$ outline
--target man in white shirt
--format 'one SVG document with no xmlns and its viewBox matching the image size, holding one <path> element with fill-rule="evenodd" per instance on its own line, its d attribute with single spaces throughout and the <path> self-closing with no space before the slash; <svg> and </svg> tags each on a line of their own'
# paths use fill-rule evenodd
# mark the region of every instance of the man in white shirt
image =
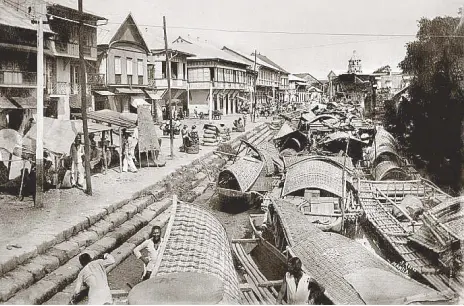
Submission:
<svg viewBox="0 0 464 306">
<path fill-rule="evenodd" d="M 282 286 L 277 298 L 277 304 L 282 304 L 283 297 L 285 297 L 288 304 L 307 304 L 311 302 L 310 291 L 311 285 L 309 284 L 314 282 L 302 269 L 302 265 L 301 260 L 297 257 L 291 257 L 288 262 L 288 269 L 283 280 Z"/>
<path fill-rule="evenodd" d="M 74 304 L 76 298 L 81 291 L 83 286 L 87 286 L 89 290 L 88 297 L 88 305 L 108 305 L 113 303 L 111 292 L 108 283 L 106 271 L 106 267 L 116 262 L 113 256 L 105 253 L 103 259 L 92 260 L 91 256 L 87 253 L 84 253 L 78 257 L 83 268 L 79 273 L 77 278 L 75 290 L 70 304 Z"/>
<path fill-rule="evenodd" d="M 150 278 L 158 256 L 159 252 L 160 246 L 163 240 L 161 237 L 161 227 L 155 225 L 152 229 L 150 238 L 146 240 L 134 249 L 134 254 L 137 258 L 142 260 L 144 263 L 144 271 L 142 276 L 142 280 L 146 280 Z M 141 250 L 146 249 L 148 253 L 148 257 L 142 257 Z"/>
</svg>

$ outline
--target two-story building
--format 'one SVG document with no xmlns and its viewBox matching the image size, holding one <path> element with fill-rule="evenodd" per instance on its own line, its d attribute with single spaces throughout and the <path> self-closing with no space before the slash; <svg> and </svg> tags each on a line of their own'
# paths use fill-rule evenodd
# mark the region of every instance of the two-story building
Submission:
<svg viewBox="0 0 464 306">
<path fill-rule="evenodd" d="M 139 105 L 143 104 L 147 104 L 145 90 L 148 85 L 148 75 L 147 70 L 149 49 L 147 44 L 132 15 L 130 13 L 121 23 L 116 20 L 109 21 L 107 25 L 99 27 L 98 36 L 98 54 L 97 65 L 100 76 L 101 83 L 92 85 L 95 106 L 95 110 L 108 109 L 120 112 L 136 112 Z"/>
<path fill-rule="evenodd" d="M 172 48 L 186 53 L 196 55 L 187 59 L 187 71 L 188 77 L 190 98 L 189 107 L 189 113 L 192 114 L 196 111 L 198 114 L 203 113 L 209 113 L 210 107 L 214 110 L 220 110 L 225 114 L 237 113 L 240 99 L 238 98 L 245 96 L 247 89 L 247 73 L 248 62 L 231 55 L 223 50 L 208 43 L 196 40 L 179 37 L 172 43 Z"/>
<path fill-rule="evenodd" d="M 310 101 L 311 95 L 308 90 L 311 86 L 304 79 L 290 73 L 289 78 L 289 88 L 285 95 L 284 100 L 290 103 L 301 102 L 306 103 Z"/>
<path fill-rule="evenodd" d="M 0 119 L 0 129 L 9 128 L 17 130 L 21 132 L 27 119 L 36 113 L 37 57 L 37 24 L 33 23 L 39 13 L 44 13 L 36 11 L 36 7 L 28 6 L 27 3 L 11 1 L 5 2 L 0 0 Z M 47 40 L 51 38 L 53 33 L 46 23 L 43 28 L 44 30 L 44 39 Z M 54 60 L 50 51 L 45 45 L 44 52 L 44 62 Z"/>
<path fill-rule="evenodd" d="M 162 30 L 158 30 L 152 29 L 146 29 L 143 33 L 145 40 L 149 46 L 150 52 L 148 60 L 148 87 L 146 92 L 153 106 L 153 114 L 156 121 L 162 120 L 161 114 L 164 114 L 164 118 L 167 119 L 167 112 L 162 112 L 162 109 L 166 110 L 168 99 L 168 90 L 167 67 L 165 45 Z M 173 108 L 173 113 L 178 114 L 179 110 L 183 113 L 188 113 L 190 99 L 189 88 L 187 77 L 187 58 L 195 55 L 175 49 L 171 44 L 168 50 L 168 55 L 170 63 L 170 73 L 171 101 Z"/>
<path fill-rule="evenodd" d="M 279 88 L 284 89 L 288 89 L 288 75 L 283 75 L 279 69 L 273 65 L 263 60 L 258 53 L 255 59 L 254 54 L 248 55 L 244 53 L 224 46 L 223 50 L 240 59 L 245 61 L 248 65 L 248 79 L 250 83 L 252 100 L 256 99 L 257 107 L 270 107 L 271 105 L 276 106 L 279 101 L 284 101 L 284 96 L 280 97 Z M 255 79 L 256 77 L 256 93 L 253 88 Z"/>
<path fill-rule="evenodd" d="M 289 72 L 273 61 L 271 60 L 266 56 L 258 53 L 256 57 L 261 59 L 261 60 L 275 68 L 278 71 L 276 81 L 277 79 L 277 83 L 276 85 L 273 89 L 273 99 L 280 104 L 284 101 L 284 96 L 289 87 Z"/>
<path fill-rule="evenodd" d="M 91 88 L 90 84 L 95 81 L 96 74 L 97 48 L 97 28 L 98 22 L 107 19 L 85 11 L 81 14 L 78 10 L 77 3 L 70 3 L 70 1 L 56 0 L 51 1 L 46 1 L 46 11 L 50 28 L 55 34 L 52 39 L 46 40 L 46 45 L 53 55 L 53 58 L 49 58 L 46 62 L 46 70 L 47 76 L 46 80 L 47 96 L 50 100 L 49 115 L 61 119 L 69 119 L 71 112 L 80 112 L 81 106 L 81 94 L 83 90 L 80 83 L 79 36 L 79 20 L 83 19 L 84 26 L 82 50 L 86 64 L 86 76 L 88 84 L 86 91 L 86 96 L 89 108 L 91 107 Z"/>
</svg>

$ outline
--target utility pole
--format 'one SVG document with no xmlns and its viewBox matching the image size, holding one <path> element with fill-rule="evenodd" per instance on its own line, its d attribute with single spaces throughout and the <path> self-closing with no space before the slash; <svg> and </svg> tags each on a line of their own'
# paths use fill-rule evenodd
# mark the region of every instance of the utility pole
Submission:
<svg viewBox="0 0 464 306">
<path fill-rule="evenodd" d="M 255 122 L 255 117 L 257 98 L 257 91 L 256 87 L 258 75 L 256 69 L 257 63 L 256 65 L 257 59 L 257 52 L 255 48 L 254 59 L 254 98 L 252 104 L 252 112 L 251 110 L 252 116 L 252 122 Z"/>
<path fill-rule="evenodd" d="M 83 12 L 83 0 L 78 0 L 79 20 L 79 57 L 80 63 L 79 76 L 80 80 L 81 108 L 82 119 L 83 123 L 84 145 L 85 160 L 84 167 L 85 165 L 86 188 L 86 192 L 88 195 L 92 195 L 91 177 L 90 166 L 90 145 L 88 129 L 87 114 L 87 108 L 86 77 L 86 65 L 83 52 L 84 35 Z"/>
<path fill-rule="evenodd" d="M 168 88 L 168 107 L 169 111 L 170 129 L 170 144 L 171 158 L 174 158 L 174 147 L 173 140 L 174 140 L 172 116 L 172 107 L 171 103 L 172 99 L 171 92 L 171 74 L 170 61 L 168 51 L 167 35 L 166 24 L 166 20 L 164 15 L 163 18 L 164 40 L 165 44 L 166 62 L 166 67 L 167 71 L 166 72 Z"/>
<path fill-rule="evenodd" d="M 43 41 L 43 21 L 40 13 L 38 18 L 37 43 L 37 88 L 36 92 L 37 98 L 37 124 L 36 147 L 36 192 L 35 207 L 39 208 L 43 208 L 43 182 L 44 172 L 43 149 L 43 98 L 44 76 L 44 68 L 43 64 L 44 60 L 43 49 L 44 48 Z"/>
</svg>

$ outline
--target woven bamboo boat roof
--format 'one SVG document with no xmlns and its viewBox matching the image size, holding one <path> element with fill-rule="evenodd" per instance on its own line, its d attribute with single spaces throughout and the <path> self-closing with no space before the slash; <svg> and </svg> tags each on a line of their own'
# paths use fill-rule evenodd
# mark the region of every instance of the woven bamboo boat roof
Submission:
<svg viewBox="0 0 464 306">
<path fill-rule="evenodd" d="M 460 196 L 462 197 L 457 197 L 446 200 L 432 208 L 432 209 L 427 212 L 435 217 L 436 221 L 444 225 L 449 232 L 460 240 L 464 240 L 464 196 Z"/>
<path fill-rule="evenodd" d="M 327 160 L 307 159 L 292 165 L 292 166 L 287 169 L 282 195 L 284 196 L 302 189 L 315 188 L 327 191 L 339 197 L 343 197 L 342 186 L 343 185 L 342 178 L 343 169 L 332 162 L 328 162 Z M 348 171 L 345 174 L 346 181 L 352 184 L 352 177 Z"/>
<path fill-rule="evenodd" d="M 210 213 L 194 205 L 178 202 L 169 236 L 166 241 L 166 246 L 158 269 L 155 271 L 156 277 L 169 275 L 179 273 L 194 273 L 211 275 L 219 279 L 223 285 L 223 297 L 222 304 L 236 304 L 240 302 L 241 292 L 239 288 L 239 284 L 233 262 L 230 245 L 225 229 L 217 219 Z"/>
<path fill-rule="evenodd" d="M 378 164 L 374 169 L 374 174 L 375 180 L 380 181 L 382 180 L 389 175 L 394 174 L 395 174 L 395 179 L 398 180 L 407 180 L 411 179 L 407 172 L 398 166 L 396 162 L 388 161 L 383 161 Z"/>
<path fill-rule="evenodd" d="M 344 156 L 334 156 L 312 155 L 298 155 L 296 156 L 287 156 L 283 157 L 283 161 L 286 168 L 292 167 L 294 164 L 307 160 L 318 160 L 330 162 L 334 163 L 342 169 L 343 169 L 344 160 Z M 354 170 L 354 166 L 351 158 L 347 158 L 345 166 L 349 172 L 355 171 Z"/>
<path fill-rule="evenodd" d="M 280 139 L 289 134 L 295 131 L 294 130 L 287 122 L 284 122 L 281 127 L 280 129 L 274 137 L 274 140 Z"/>
<path fill-rule="evenodd" d="M 308 124 L 319 121 L 324 120 L 327 122 L 325 123 L 333 124 L 339 121 L 340 120 L 336 117 L 332 115 L 326 114 L 322 114 L 311 118 L 305 119 L 305 122 L 306 120 Z M 333 121 L 330 121 L 331 120 Z"/>
<path fill-rule="evenodd" d="M 347 278 L 356 275 L 359 271 L 380 270 L 385 277 L 382 281 L 394 280 L 397 288 L 413 286 L 414 290 L 395 292 L 395 287 L 390 287 L 387 294 L 398 295 L 404 297 L 416 295 L 418 289 L 433 293 L 437 292 L 410 279 L 406 278 L 398 271 L 377 256 L 367 250 L 355 241 L 341 235 L 322 231 L 315 226 L 302 214 L 298 211 L 295 205 L 282 199 L 274 199 L 274 205 L 288 243 L 295 256 L 299 257 L 308 273 L 326 288 L 327 296 L 336 304 L 363 304 L 367 303 L 354 287 Z M 384 291 L 370 293 L 369 299 L 384 298 Z M 370 283 L 364 283 L 364 291 L 369 290 Z M 358 278 L 363 278 L 360 274 Z"/>
<path fill-rule="evenodd" d="M 261 161 L 263 161 L 265 165 L 267 171 L 267 175 L 272 175 L 275 171 L 274 164 L 281 168 L 283 168 L 283 164 L 281 158 L 280 160 L 279 154 L 277 149 L 274 145 L 269 142 L 262 144 L 256 146 L 244 140 L 240 140 L 249 147 L 259 155 Z"/>
<path fill-rule="evenodd" d="M 396 148 L 397 142 L 394 136 L 384 129 L 382 128 L 378 128 L 380 129 L 377 129 L 376 137 L 375 141 L 379 144 L 387 142 L 392 143 Z"/>
<path fill-rule="evenodd" d="M 381 156 L 384 154 L 391 154 L 395 156 L 399 160 L 401 160 L 401 156 L 398 154 L 396 149 L 390 144 L 386 144 L 386 143 L 381 145 L 377 145 L 375 149 L 373 147 L 372 149 L 367 157 L 370 162 L 373 163 Z"/>
<path fill-rule="evenodd" d="M 231 165 L 222 170 L 221 173 L 230 173 L 237 181 L 240 187 L 240 191 L 245 192 L 249 190 L 253 185 L 257 179 L 261 172 L 264 166 L 263 162 L 253 158 L 241 158 Z"/>
</svg>

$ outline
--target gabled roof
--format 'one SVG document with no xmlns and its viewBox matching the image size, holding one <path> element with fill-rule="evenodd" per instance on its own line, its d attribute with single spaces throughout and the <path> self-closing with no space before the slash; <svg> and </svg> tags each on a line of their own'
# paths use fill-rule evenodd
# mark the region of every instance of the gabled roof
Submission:
<svg viewBox="0 0 464 306">
<path fill-rule="evenodd" d="M 271 60 L 267 57 L 258 53 L 257 56 L 259 58 L 265 62 L 273 66 L 279 70 L 280 71 L 287 74 L 290 72 L 288 72 L 283 68 Z M 253 54 L 252 54 L 253 56 L 255 55 Z"/>
<path fill-rule="evenodd" d="M 29 17 L 24 13 L 15 9 L 11 6 L 0 0 L 0 12 L 1 10 L 0 19 L 0 24 L 5 26 L 18 28 L 35 31 L 37 30 L 37 26 L 31 22 L 31 17 Z M 44 24 L 43 27 L 45 33 L 54 33 L 50 29 L 49 24 Z"/>
<path fill-rule="evenodd" d="M 225 51 L 209 43 L 191 40 L 187 40 L 180 36 L 171 44 L 172 48 L 183 52 L 196 55 L 189 60 L 220 60 L 247 66 L 250 64 L 245 59 L 241 59 L 237 57 L 232 55 Z"/>
<path fill-rule="evenodd" d="M 307 81 L 302 78 L 296 75 L 290 74 L 289 77 L 289 81 L 291 82 L 295 81 L 293 82 L 304 82 L 304 83 Z"/>
<path fill-rule="evenodd" d="M 313 83 L 317 82 L 322 84 L 322 82 L 309 73 L 299 73 L 294 75 L 303 79 L 308 82 Z"/>
<path fill-rule="evenodd" d="M 159 53 L 163 52 L 164 54 L 165 49 L 164 34 L 162 29 L 154 28 L 140 28 L 141 31 L 150 51 L 154 53 Z M 177 52 L 182 54 L 186 56 L 194 56 L 193 54 L 187 53 L 177 49 L 173 44 L 168 42 L 168 50 Z"/>
<path fill-rule="evenodd" d="M 103 26 L 98 27 L 97 38 L 97 45 L 108 45 L 112 42 L 116 41 L 125 34 L 124 29 L 134 29 L 135 33 L 134 34 L 140 36 L 138 37 L 134 36 L 134 40 L 139 40 L 144 48 L 149 52 L 149 48 L 146 42 L 142 33 L 139 29 L 131 12 L 122 22 L 112 21 L 107 24 Z"/>
</svg>

